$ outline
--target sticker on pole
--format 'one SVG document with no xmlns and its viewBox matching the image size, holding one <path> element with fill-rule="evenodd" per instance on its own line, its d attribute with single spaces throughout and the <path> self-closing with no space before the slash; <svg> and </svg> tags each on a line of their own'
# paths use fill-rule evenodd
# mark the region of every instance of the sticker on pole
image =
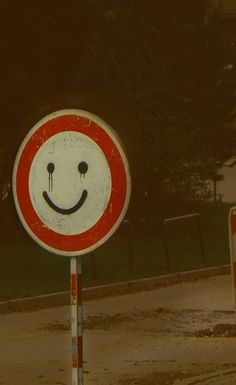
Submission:
<svg viewBox="0 0 236 385">
<path fill-rule="evenodd" d="M 84 254 L 93 250 L 102 244 L 112 235 L 123 219 L 128 206 L 130 195 L 130 177 L 128 163 L 124 150 L 116 133 L 100 118 L 90 113 L 80 110 L 62 110 L 51 114 L 39 121 L 28 133 L 21 145 L 16 158 L 13 174 L 13 191 L 15 203 L 20 219 L 26 230 L 35 241 L 46 249 L 57 254 L 72 256 Z"/>
</svg>

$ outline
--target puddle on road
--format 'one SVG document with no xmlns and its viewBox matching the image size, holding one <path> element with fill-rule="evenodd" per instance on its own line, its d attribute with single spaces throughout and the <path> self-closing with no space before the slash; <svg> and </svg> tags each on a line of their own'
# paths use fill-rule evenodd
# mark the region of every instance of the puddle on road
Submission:
<svg viewBox="0 0 236 385">
<path fill-rule="evenodd" d="M 201 330 L 193 331 L 195 332 L 191 333 L 186 334 L 187 336 L 202 337 L 236 337 L 236 324 L 231 324 L 228 323 L 224 324 L 216 324 L 213 328 L 209 328 Z"/>
<path fill-rule="evenodd" d="M 97 330 L 95 329 L 108 330 L 112 330 L 115 328 L 122 330 L 132 330 L 148 332 L 155 332 L 155 334 L 190 337 L 236 337 L 236 320 L 234 311 L 208 311 L 189 309 L 178 310 L 159 308 L 149 311 L 143 311 L 137 310 L 127 313 L 118 313 L 110 315 L 104 314 L 90 316 L 84 317 L 83 329 Z M 70 330 L 70 320 L 62 321 L 57 320 L 46 325 L 39 329 L 50 332 L 64 332 Z"/>
</svg>

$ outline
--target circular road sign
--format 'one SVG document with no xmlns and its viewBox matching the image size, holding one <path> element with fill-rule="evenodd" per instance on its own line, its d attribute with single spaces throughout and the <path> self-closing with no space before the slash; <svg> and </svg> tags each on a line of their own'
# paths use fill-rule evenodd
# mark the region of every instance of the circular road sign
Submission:
<svg viewBox="0 0 236 385">
<path fill-rule="evenodd" d="M 108 124 L 94 114 L 80 110 L 68 109 L 55 112 L 40 120 L 29 132 L 20 146 L 15 162 L 13 174 L 13 191 L 16 208 L 21 221 L 26 230 L 35 241 L 47 250 L 57 254 L 71 256 L 82 255 L 95 249 L 107 240 L 119 226 L 126 212 L 129 202 L 131 186 L 128 162 L 123 148 L 117 135 Z"/>
</svg>

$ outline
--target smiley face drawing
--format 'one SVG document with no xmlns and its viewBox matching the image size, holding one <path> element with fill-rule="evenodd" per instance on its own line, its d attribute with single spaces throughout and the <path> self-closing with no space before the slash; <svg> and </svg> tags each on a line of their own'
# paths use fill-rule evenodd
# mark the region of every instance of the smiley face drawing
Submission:
<svg viewBox="0 0 236 385">
<path fill-rule="evenodd" d="M 83 204 L 87 197 L 87 190 L 83 190 L 80 200 L 78 201 L 76 205 L 68 209 L 61 208 L 55 205 L 51 200 L 46 190 L 43 192 L 43 196 L 45 200 L 52 209 L 61 214 L 71 214 L 77 211 Z M 53 191 L 53 177 L 52 175 L 54 171 L 55 167 L 54 163 L 49 162 L 51 163 L 48 163 L 47 170 L 49 174 L 49 190 Z M 87 163 L 83 161 L 79 163 L 78 168 L 81 175 L 85 175 L 88 169 L 88 167 Z"/>
<path fill-rule="evenodd" d="M 33 160 L 30 171 L 29 180 L 29 190 L 32 203 L 39 216 L 50 228 L 59 233 L 70 235 L 81 233 L 87 230 L 96 223 L 101 216 L 109 201 L 111 190 L 111 174 L 107 160 L 99 146 L 91 139 L 82 133 L 72 131 L 68 130 L 54 135 L 50 138 L 41 146 Z"/>
<path fill-rule="evenodd" d="M 58 254 L 70 256 L 84 254 L 93 250 L 104 242 L 111 236 L 122 220 L 127 209 L 130 193 L 130 180 L 127 159 L 117 136 L 103 120 L 88 112 L 79 110 L 62 110 L 47 116 L 34 126 L 29 132 L 18 151 L 13 174 L 13 192 L 17 211 L 24 227 L 37 243 L 48 250 Z"/>
</svg>

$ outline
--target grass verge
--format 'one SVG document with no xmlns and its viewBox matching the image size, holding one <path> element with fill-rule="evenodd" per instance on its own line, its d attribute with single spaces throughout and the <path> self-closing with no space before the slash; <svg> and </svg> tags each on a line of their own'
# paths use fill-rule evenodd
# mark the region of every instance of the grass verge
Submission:
<svg viewBox="0 0 236 385">
<path fill-rule="evenodd" d="M 229 263 L 228 232 L 228 215 L 230 204 L 202 204 L 197 209 L 201 216 L 206 260 L 204 264 L 201 259 L 196 223 L 194 221 L 177 223 L 169 225 L 167 231 L 167 239 L 170 258 L 170 270 L 167 270 L 166 259 L 160 227 L 160 223 L 148 231 L 145 225 L 134 227 L 132 234 L 132 259 L 129 250 L 129 241 L 127 229 L 120 228 L 112 238 L 92 254 L 83 256 L 83 286 L 89 286 L 135 279 L 170 273 L 170 272 L 185 271 L 204 267 L 221 265 Z M 70 269 L 69 258 L 51 254 L 43 250 L 29 238 L 24 242 L 4 243 L 0 244 L 0 300 L 5 300 L 67 290 L 69 290 L 69 275 Z"/>
</svg>

